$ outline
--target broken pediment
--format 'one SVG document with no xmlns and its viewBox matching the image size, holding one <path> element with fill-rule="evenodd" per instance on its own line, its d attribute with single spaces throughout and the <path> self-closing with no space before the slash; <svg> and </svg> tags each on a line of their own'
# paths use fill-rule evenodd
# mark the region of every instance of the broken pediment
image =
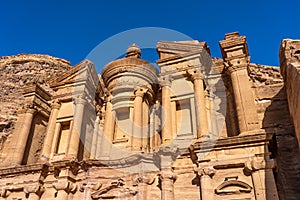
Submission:
<svg viewBox="0 0 300 200">
<path fill-rule="evenodd" d="M 85 60 L 79 63 L 71 69 L 67 71 L 60 76 L 51 78 L 48 82 L 51 88 L 55 90 L 55 88 L 64 85 L 69 84 L 73 84 L 88 81 L 97 86 L 99 82 L 99 79 L 95 68 L 92 62 L 88 61 L 89 60 Z"/>
</svg>

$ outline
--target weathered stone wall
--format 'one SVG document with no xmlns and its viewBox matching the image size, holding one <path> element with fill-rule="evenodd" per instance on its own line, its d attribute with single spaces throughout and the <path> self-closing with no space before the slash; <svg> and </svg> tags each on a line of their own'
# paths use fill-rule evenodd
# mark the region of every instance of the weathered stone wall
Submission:
<svg viewBox="0 0 300 200">
<path fill-rule="evenodd" d="M 50 77 L 58 75 L 65 71 L 70 69 L 71 67 L 69 62 L 65 60 L 46 55 L 28 54 L 21 54 L 16 56 L 10 56 L 0 57 L 0 125 L 0 142 L 1 144 L 5 138 L 5 137 L 12 133 L 14 129 L 17 118 L 17 113 L 19 108 L 23 106 L 24 99 L 22 95 L 22 87 L 29 83 L 35 82 L 43 85 L 47 90 L 47 81 Z M 0 144 L 0 148 L 2 145 Z"/>
<path fill-rule="evenodd" d="M 299 74 L 300 64 L 300 40 L 293 40 L 287 39 L 282 41 L 279 54 L 280 56 L 280 68 L 281 74 L 284 80 L 284 87 L 283 92 L 285 95 L 286 106 L 289 110 L 290 121 L 293 125 L 288 129 L 284 126 L 280 126 L 275 130 L 276 136 L 274 139 L 275 154 L 277 160 L 278 188 L 281 199 L 291 199 L 293 200 L 300 199 L 300 192 L 299 188 L 300 182 L 299 176 L 300 172 L 300 155 L 299 150 L 300 132 L 300 128 L 299 124 L 300 120 L 299 109 L 299 102 L 300 98 L 299 93 L 299 84 L 300 78 Z M 283 117 L 281 112 L 277 116 Z"/>
<path fill-rule="evenodd" d="M 272 154 L 272 158 L 276 159 L 277 166 L 274 172 L 277 181 L 276 183 L 279 196 L 281 200 L 293 200 L 300 199 L 300 192 L 298 187 L 300 184 L 299 176 L 300 168 L 300 155 L 298 149 L 297 140 L 294 129 L 293 121 L 291 120 L 288 102 L 288 98 L 284 84 L 283 78 L 280 73 L 280 67 L 275 67 L 252 64 L 249 67 L 249 75 L 253 82 L 253 87 L 257 109 L 259 117 L 260 127 L 270 133 L 274 133 L 273 139 L 269 146 Z"/>
</svg>

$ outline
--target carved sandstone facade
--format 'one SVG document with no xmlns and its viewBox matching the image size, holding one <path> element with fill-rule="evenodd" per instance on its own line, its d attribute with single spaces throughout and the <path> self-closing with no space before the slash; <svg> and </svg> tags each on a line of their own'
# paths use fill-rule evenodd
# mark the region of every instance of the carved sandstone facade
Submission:
<svg viewBox="0 0 300 200">
<path fill-rule="evenodd" d="M 300 135 L 298 109 L 298 69 L 300 65 L 300 41 L 284 40 L 280 48 L 281 68 L 251 64 L 245 35 L 241 36 L 237 33 L 229 33 L 220 44 L 223 59 L 211 58 L 206 43 L 195 41 L 169 42 L 162 41 L 157 43 L 157 51 L 160 58 L 157 62 L 159 69 L 141 58 L 141 50 L 134 44 L 127 49 L 126 57 L 108 63 L 98 75 L 92 62 L 85 60 L 73 67 L 66 61 L 48 56 L 36 55 L 23 55 L 0 58 L 0 67 L 3 72 L 13 69 L 16 73 L 5 77 L 4 87 L 9 90 L 0 99 L 12 98 L 11 103 L 4 102 L 1 106 L 0 191 L 0 199 L 62 200 L 73 199 L 136 199 L 140 200 L 153 199 L 162 200 L 185 199 L 217 200 L 222 199 L 272 200 L 300 199 L 299 184 L 300 161 L 299 148 Z M 53 76 L 37 79 L 23 80 L 24 72 L 18 76 L 19 70 L 12 68 L 17 65 L 21 69 L 38 67 Z M 27 69 L 28 74 L 39 74 L 39 70 L 33 73 Z M 14 87 L 18 79 L 20 87 Z M 19 107 L 18 112 L 14 111 L 14 107 Z"/>
</svg>

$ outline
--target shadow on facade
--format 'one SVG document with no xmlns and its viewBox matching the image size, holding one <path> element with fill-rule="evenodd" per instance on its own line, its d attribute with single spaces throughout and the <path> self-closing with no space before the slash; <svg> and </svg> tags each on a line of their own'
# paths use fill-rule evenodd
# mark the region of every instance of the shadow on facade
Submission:
<svg viewBox="0 0 300 200">
<path fill-rule="evenodd" d="M 299 191 L 300 181 L 299 177 L 300 173 L 300 155 L 298 149 L 298 145 L 297 140 L 295 134 L 294 127 L 290 116 L 286 92 L 284 87 L 271 99 L 271 103 L 266 109 L 263 120 L 263 128 L 267 132 L 274 133 L 272 140 L 269 145 L 269 149 L 272 154 L 271 157 L 276 160 L 276 168 L 273 170 L 278 192 L 279 198 L 282 200 L 293 200 L 300 199 L 300 189 Z M 268 181 L 266 178 L 265 183 L 268 187 Z M 267 199 L 273 199 L 267 196 L 266 200 Z M 267 192 L 268 188 L 266 188 Z"/>
</svg>

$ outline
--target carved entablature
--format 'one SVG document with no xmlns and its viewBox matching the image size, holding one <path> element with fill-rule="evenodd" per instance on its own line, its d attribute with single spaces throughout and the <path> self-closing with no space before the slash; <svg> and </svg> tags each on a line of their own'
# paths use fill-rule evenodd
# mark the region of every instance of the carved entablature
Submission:
<svg viewBox="0 0 300 200">
<path fill-rule="evenodd" d="M 238 32 L 234 32 L 225 35 L 225 39 L 219 42 L 222 54 L 223 60 L 224 60 L 226 69 L 228 69 L 229 73 L 230 73 L 237 70 L 246 68 L 249 63 L 250 59 L 246 38 L 245 36 L 240 36 Z"/>
<path fill-rule="evenodd" d="M 126 187 L 123 179 L 118 179 L 117 181 L 113 181 L 110 185 L 99 190 L 91 194 L 92 199 L 110 199 L 132 197 L 136 195 L 137 193 L 138 192 L 134 189 L 129 187 Z"/>
<path fill-rule="evenodd" d="M 252 158 L 245 162 L 245 169 L 244 167 L 245 172 L 252 173 L 254 171 L 265 169 L 271 169 L 275 168 L 275 163 L 273 159 L 267 159 L 263 157 L 254 157 L 256 158 Z"/>
<path fill-rule="evenodd" d="M 25 104 L 22 110 L 21 113 L 24 112 L 28 111 L 28 109 L 34 109 L 44 115 L 49 116 L 51 111 L 50 104 L 49 106 L 48 102 L 51 98 L 51 95 L 46 91 L 38 84 L 29 84 L 31 85 L 27 85 L 23 90 L 23 95 L 25 98 Z"/>
<path fill-rule="evenodd" d="M 80 163 L 76 160 L 78 159 L 73 159 L 75 160 L 64 160 L 60 161 L 52 162 L 53 168 L 55 173 L 53 174 L 57 177 L 59 177 L 59 175 L 62 171 L 69 176 L 77 175 L 79 171 L 80 170 L 85 168 L 85 164 L 84 162 Z"/>
</svg>

